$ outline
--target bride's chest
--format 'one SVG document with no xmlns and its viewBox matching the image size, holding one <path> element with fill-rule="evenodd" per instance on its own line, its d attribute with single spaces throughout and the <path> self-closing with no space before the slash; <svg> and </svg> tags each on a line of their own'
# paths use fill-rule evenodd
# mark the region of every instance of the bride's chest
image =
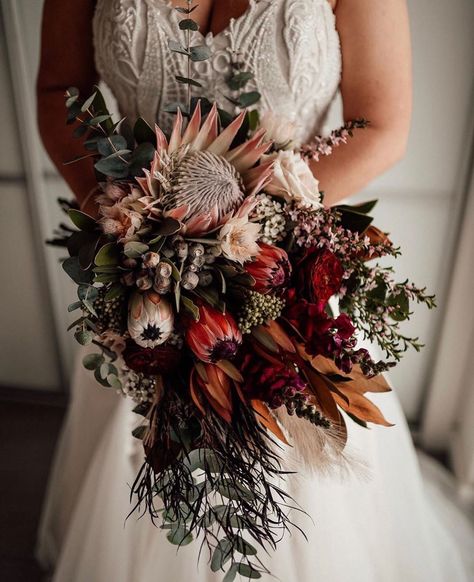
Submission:
<svg viewBox="0 0 474 582">
<path fill-rule="evenodd" d="M 327 107 L 338 87 L 341 67 L 339 40 L 332 11 L 327 0 L 250 0 L 249 8 L 217 35 L 193 33 L 192 44 L 205 44 L 210 48 L 211 56 L 209 60 L 194 64 L 193 74 L 203 86 L 199 91 L 228 108 L 230 95 L 226 80 L 234 67 L 250 71 L 254 78 L 247 90 L 257 90 L 263 96 L 258 107 L 286 113 L 286 117 L 308 121 L 317 118 Z M 186 89 L 175 80 L 176 75 L 187 76 L 187 59 L 170 52 L 168 45 L 170 40 L 184 41 L 184 32 L 179 29 L 180 14 L 175 11 L 167 0 L 98 0 L 94 23 L 97 69 L 116 96 L 123 112 L 130 116 L 142 115 L 149 121 L 157 120 L 166 125 L 166 121 L 160 112 L 165 105 L 180 100 Z"/>
</svg>

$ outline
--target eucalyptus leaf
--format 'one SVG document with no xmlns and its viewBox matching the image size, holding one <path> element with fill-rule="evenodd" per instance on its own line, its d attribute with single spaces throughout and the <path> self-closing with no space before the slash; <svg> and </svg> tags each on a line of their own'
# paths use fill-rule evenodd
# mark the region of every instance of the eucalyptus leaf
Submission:
<svg viewBox="0 0 474 582">
<path fill-rule="evenodd" d="M 76 284 L 87 283 L 91 282 L 92 276 L 92 272 L 82 270 L 80 266 L 78 257 L 70 257 L 62 262 L 62 267 L 69 276 Z"/>
<path fill-rule="evenodd" d="M 125 158 L 123 159 L 113 154 L 109 156 L 104 158 L 96 162 L 94 166 L 96 170 L 105 175 L 111 177 L 120 179 L 121 178 L 125 178 L 129 175 L 129 171 L 128 162 Z"/>
<path fill-rule="evenodd" d="M 97 141 L 97 148 L 100 154 L 107 157 L 118 151 L 127 149 L 127 140 L 121 135 L 117 134 L 109 137 L 105 137 L 101 138 Z"/>
<path fill-rule="evenodd" d="M 243 89 L 248 82 L 254 78 L 253 72 L 246 72 L 242 71 L 235 74 L 227 80 L 227 84 L 231 90 L 237 91 Z"/>
<path fill-rule="evenodd" d="M 168 42 L 168 46 L 171 51 L 177 53 L 182 54 L 190 57 L 190 53 L 184 48 L 180 42 L 173 40 L 169 40 Z"/>
<path fill-rule="evenodd" d="M 107 292 L 104 298 L 106 302 L 108 302 L 122 296 L 125 292 L 125 288 L 119 283 L 114 283 L 111 287 Z"/>
<path fill-rule="evenodd" d="M 210 566 L 212 571 L 216 572 L 222 569 L 227 562 L 231 558 L 232 554 L 232 544 L 229 539 L 223 538 L 219 542 L 214 550 L 212 557 Z"/>
<path fill-rule="evenodd" d="M 261 94 L 257 91 L 251 91 L 253 92 L 244 93 L 239 96 L 238 102 L 240 106 L 240 107 L 245 108 L 253 105 L 257 103 L 261 98 Z"/>
<path fill-rule="evenodd" d="M 83 231 L 87 231 L 91 232 L 95 230 L 97 225 L 93 217 L 79 210 L 75 209 L 70 209 L 68 212 L 69 217 L 73 223 L 76 227 Z"/>
<path fill-rule="evenodd" d="M 244 563 L 240 563 L 238 566 L 238 570 L 237 570 L 240 575 L 248 578 L 249 579 L 259 579 L 262 577 L 260 572 L 253 567 L 252 565 Z"/>
<path fill-rule="evenodd" d="M 95 99 L 97 93 L 95 92 L 87 99 L 86 100 L 81 107 L 81 111 L 83 112 L 87 112 L 89 110 L 93 103 Z"/>
<path fill-rule="evenodd" d="M 108 383 L 107 379 L 102 378 L 101 374 L 100 373 L 100 368 L 96 368 L 94 372 L 94 376 L 97 382 L 101 385 L 105 387 L 110 388 L 110 384 Z"/>
<path fill-rule="evenodd" d="M 192 534 L 186 530 L 184 526 L 180 525 L 175 527 L 169 531 L 167 535 L 167 539 L 174 545 L 183 546 L 188 545 L 193 539 Z"/>
<path fill-rule="evenodd" d="M 234 582 L 235 579 L 238 572 L 238 570 L 239 564 L 234 563 L 227 572 L 223 580 L 223 582 Z"/>
<path fill-rule="evenodd" d="M 120 257 L 119 248 L 115 242 L 110 242 L 101 247 L 97 253 L 94 260 L 95 264 L 99 267 L 103 266 L 107 266 L 118 265 Z"/>
<path fill-rule="evenodd" d="M 93 333 L 87 330 L 78 330 L 74 335 L 75 338 L 78 343 L 83 346 L 89 345 L 92 342 L 93 338 Z"/>
<path fill-rule="evenodd" d="M 104 363 L 104 355 L 97 353 L 92 354 L 88 354 L 83 358 L 82 362 L 84 367 L 89 370 L 94 370 L 99 367 Z"/>
<path fill-rule="evenodd" d="M 211 54 L 211 50 L 207 46 L 203 45 L 196 46 L 190 47 L 190 57 L 191 61 L 196 62 L 204 61 L 210 58 Z"/>
<path fill-rule="evenodd" d="M 202 87 L 202 84 L 194 79 L 178 75 L 175 75 L 175 78 L 178 83 L 192 86 L 197 87 Z"/>
<path fill-rule="evenodd" d="M 194 20 L 190 18 L 186 18 L 188 19 L 184 19 L 179 22 L 179 28 L 182 30 L 198 31 L 199 27 L 198 23 Z"/>
<path fill-rule="evenodd" d="M 77 301 L 72 303 L 68 306 L 68 312 L 72 312 L 82 307 L 82 303 L 81 301 Z"/>
<path fill-rule="evenodd" d="M 137 241 L 131 241 L 126 243 L 124 247 L 124 254 L 129 258 L 137 259 L 141 257 L 145 253 L 149 250 L 148 245 Z"/>
<path fill-rule="evenodd" d="M 133 134 L 135 139 L 138 144 L 147 142 L 152 144 L 156 147 L 156 137 L 155 133 L 152 128 L 144 119 L 140 117 L 137 120 L 133 128 Z"/>
<path fill-rule="evenodd" d="M 148 168 L 152 161 L 156 151 L 154 145 L 151 143 L 145 142 L 138 145 L 136 149 L 133 151 L 129 161 L 131 174 L 136 175 L 142 173 L 143 168 Z"/>
</svg>

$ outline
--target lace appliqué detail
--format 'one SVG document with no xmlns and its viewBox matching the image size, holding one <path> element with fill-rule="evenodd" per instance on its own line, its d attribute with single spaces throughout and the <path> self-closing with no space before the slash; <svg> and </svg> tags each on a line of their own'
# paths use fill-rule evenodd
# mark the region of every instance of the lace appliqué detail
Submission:
<svg viewBox="0 0 474 582">
<path fill-rule="evenodd" d="M 229 111 L 232 107 L 226 97 L 233 95 L 224 81 L 237 61 L 244 70 L 253 71 L 255 78 L 246 90 L 258 90 L 263 97 L 256 107 L 261 111 L 271 110 L 297 123 L 301 128 L 299 138 L 304 140 L 315 133 L 336 93 L 340 81 L 341 61 L 339 39 L 335 26 L 335 18 L 327 0 L 250 0 L 249 9 L 239 18 L 232 20 L 224 31 L 216 35 L 193 33 L 193 44 L 205 43 L 211 48 L 212 56 L 208 61 L 193 64 L 194 72 L 203 86 L 201 93 Z M 180 38 L 177 14 L 167 0 L 98 0 L 94 23 L 94 33 L 97 69 L 116 97 L 121 111 L 132 122 L 140 115 L 152 124 L 156 121 L 166 130 L 170 129 L 173 117 L 162 109 L 167 105 L 185 102 L 187 89 L 175 80 L 175 75 L 187 76 L 187 60 L 168 51 L 168 40 Z"/>
</svg>

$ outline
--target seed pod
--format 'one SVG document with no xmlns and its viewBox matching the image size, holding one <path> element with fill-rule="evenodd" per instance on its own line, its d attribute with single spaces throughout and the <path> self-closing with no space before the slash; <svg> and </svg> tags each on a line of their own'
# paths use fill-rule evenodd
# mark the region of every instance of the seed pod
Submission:
<svg viewBox="0 0 474 582">
<path fill-rule="evenodd" d="M 205 251 L 204 246 L 200 243 L 196 243 L 191 245 L 189 249 L 189 253 L 192 258 L 201 257 L 204 255 Z"/>
<path fill-rule="evenodd" d="M 153 283 L 150 277 L 146 276 L 142 276 L 142 277 L 137 278 L 136 283 L 137 286 L 140 290 L 145 291 L 150 290 L 153 285 Z"/>
<path fill-rule="evenodd" d="M 171 265 L 168 263 L 163 261 L 159 263 L 156 271 L 159 276 L 166 278 L 170 278 L 172 274 L 173 270 Z"/>
<path fill-rule="evenodd" d="M 183 274 L 181 282 L 182 287 L 187 290 L 192 290 L 196 288 L 198 286 L 199 282 L 199 276 L 191 271 L 188 270 Z"/>
<path fill-rule="evenodd" d="M 160 256 L 158 253 L 154 252 L 147 252 L 143 257 L 143 263 L 144 267 L 149 268 L 154 268 L 159 264 L 160 260 Z"/>
<path fill-rule="evenodd" d="M 199 274 L 199 284 L 204 287 L 208 286 L 212 283 L 213 279 L 213 278 L 212 274 L 208 271 L 201 271 Z"/>
</svg>

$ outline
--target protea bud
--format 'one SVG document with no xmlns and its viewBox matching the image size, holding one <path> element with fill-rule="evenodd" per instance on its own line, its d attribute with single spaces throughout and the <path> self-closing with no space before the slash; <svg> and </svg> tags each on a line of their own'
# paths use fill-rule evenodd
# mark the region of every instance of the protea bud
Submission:
<svg viewBox="0 0 474 582">
<path fill-rule="evenodd" d="M 166 342 L 173 330 L 173 322 L 174 318 L 172 309 L 170 304 L 158 294 L 152 291 L 144 293 L 135 292 L 130 299 L 129 304 L 128 330 L 132 339 L 140 346 L 146 348 L 153 348 Z"/>
<path fill-rule="evenodd" d="M 224 314 L 208 305 L 201 305 L 199 308 L 200 317 L 199 321 L 191 321 L 186 332 L 186 340 L 190 348 L 199 359 L 203 361 L 212 363 L 235 356 L 242 341 L 242 335 L 235 321 L 230 314 Z"/>
<path fill-rule="evenodd" d="M 259 243 L 260 251 L 254 260 L 245 265 L 245 269 L 255 280 L 254 290 L 264 294 L 281 289 L 285 288 L 288 284 L 291 272 L 291 265 L 289 261 L 287 253 L 282 249 L 278 247 L 264 243 Z"/>
</svg>

